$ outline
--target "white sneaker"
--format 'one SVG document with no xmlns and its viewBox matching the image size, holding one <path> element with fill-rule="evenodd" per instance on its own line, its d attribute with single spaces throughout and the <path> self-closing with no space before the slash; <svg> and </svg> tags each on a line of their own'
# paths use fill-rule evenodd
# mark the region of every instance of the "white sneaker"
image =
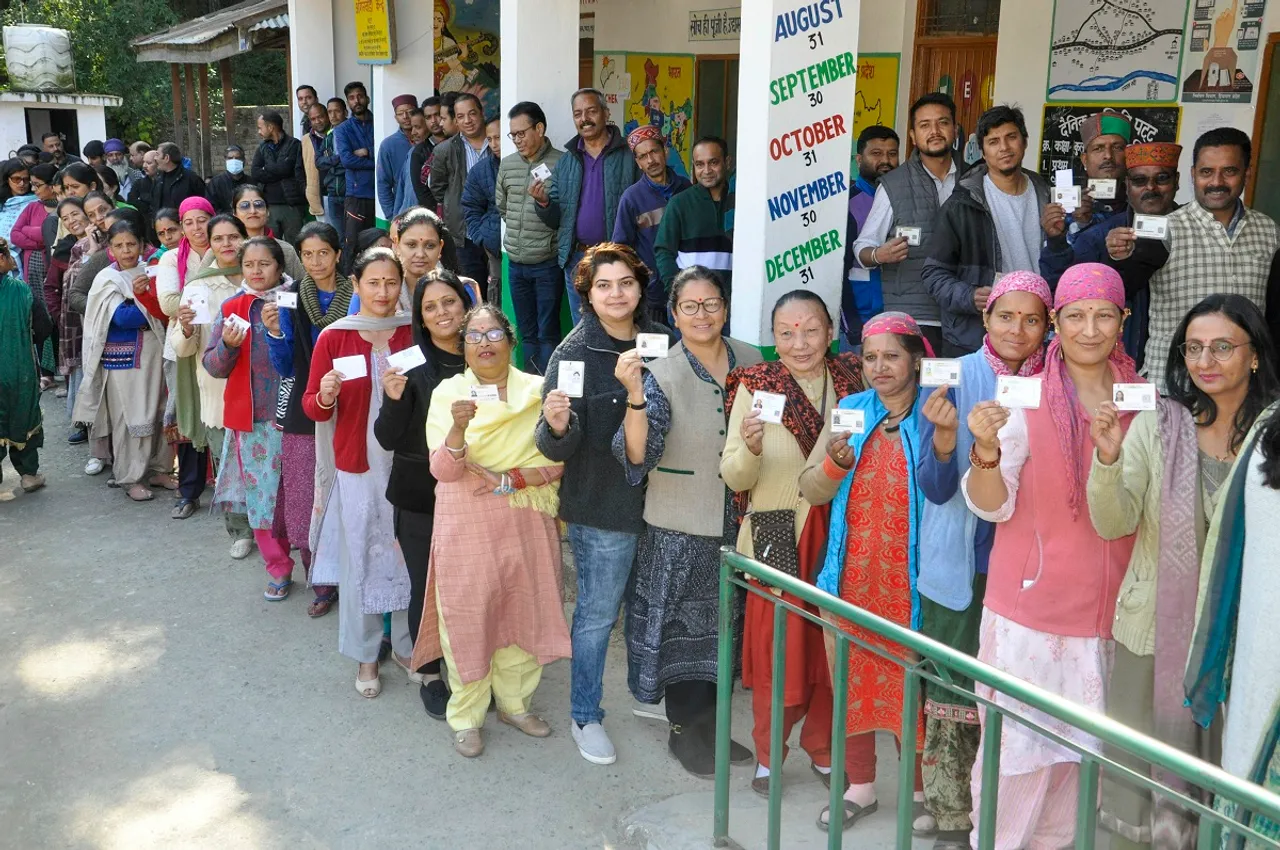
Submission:
<svg viewBox="0 0 1280 850">
<path fill-rule="evenodd" d="M 668 722 L 664 701 L 660 701 L 656 704 L 645 703 L 638 700 L 633 704 L 633 715 L 639 718 L 659 721 L 664 723 Z"/>
<path fill-rule="evenodd" d="M 578 722 L 574 721 L 570 724 L 571 733 L 582 757 L 592 764 L 603 765 L 613 764 L 616 760 L 616 753 L 613 745 L 607 734 L 600 723 L 591 723 L 579 728 Z"/>
<path fill-rule="evenodd" d="M 247 538 L 245 539 L 238 539 L 234 541 L 230 548 L 230 555 L 232 559 L 241 560 L 247 558 L 252 551 L 254 546 L 254 541 Z"/>
<path fill-rule="evenodd" d="M 87 462 L 84 468 L 85 475 L 94 476 L 100 474 L 106 468 L 107 464 L 99 458 L 91 457 Z"/>
</svg>

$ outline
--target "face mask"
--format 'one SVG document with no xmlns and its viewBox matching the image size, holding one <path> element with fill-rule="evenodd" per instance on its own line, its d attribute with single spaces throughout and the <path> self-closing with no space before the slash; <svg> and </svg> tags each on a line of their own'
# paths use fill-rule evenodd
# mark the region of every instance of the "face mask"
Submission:
<svg viewBox="0 0 1280 850">
<path fill-rule="evenodd" d="M 244 164 L 243 160 L 237 159 L 228 159 L 226 162 L 226 170 L 233 175 L 242 173 L 244 169 Z"/>
</svg>

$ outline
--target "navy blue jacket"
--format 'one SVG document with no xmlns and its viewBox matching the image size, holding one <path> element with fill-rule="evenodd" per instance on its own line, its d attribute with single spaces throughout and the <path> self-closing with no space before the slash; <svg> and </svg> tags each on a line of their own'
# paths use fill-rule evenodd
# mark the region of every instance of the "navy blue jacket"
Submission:
<svg viewBox="0 0 1280 850">
<path fill-rule="evenodd" d="M 490 254 L 502 255 L 500 218 L 496 204 L 496 183 L 499 160 L 486 150 L 484 159 L 469 171 L 460 200 L 466 225 L 466 236 L 471 242 L 483 245 Z"/>
<path fill-rule="evenodd" d="M 373 121 L 371 114 L 367 122 L 360 121 L 353 116 L 342 122 L 333 130 L 335 149 L 341 164 L 345 170 L 346 187 L 346 196 L 372 200 L 375 196 L 374 178 L 375 162 L 373 157 L 374 145 Z M 353 152 L 361 149 L 368 151 L 369 157 L 356 157 Z"/>
</svg>

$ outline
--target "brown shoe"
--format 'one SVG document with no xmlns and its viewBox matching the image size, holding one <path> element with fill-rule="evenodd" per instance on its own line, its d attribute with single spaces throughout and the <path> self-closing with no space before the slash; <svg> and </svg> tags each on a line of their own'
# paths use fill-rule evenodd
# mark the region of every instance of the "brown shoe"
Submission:
<svg viewBox="0 0 1280 850">
<path fill-rule="evenodd" d="M 27 493 L 33 492 L 44 487 L 46 483 L 45 476 L 38 475 L 21 475 L 20 484 L 22 490 Z"/>
<path fill-rule="evenodd" d="M 455 751 L 460 755 L 467 758 L 475 758 L 481 755 L 485 749 L 480 729 L 468 729 L 454 733 L 455 741 Z"/>
<path fill-rule="evenodd" d="M 751 787 L 752 791 L 761 796 L 767 798 L 770 792 L 770 776 L 754 777 L 751 782 Z"/>
<path fill-rule="evenodd" d="M 516 728 L 530 736 L 538 738 L 544 738 L 550 736 L 551 728 L 548 723 L 538 716 L 531 713 L 526 713 L 518 715 L 510 715 L 499 711 L 498 716 L 500 721 Z"/>
</svg>

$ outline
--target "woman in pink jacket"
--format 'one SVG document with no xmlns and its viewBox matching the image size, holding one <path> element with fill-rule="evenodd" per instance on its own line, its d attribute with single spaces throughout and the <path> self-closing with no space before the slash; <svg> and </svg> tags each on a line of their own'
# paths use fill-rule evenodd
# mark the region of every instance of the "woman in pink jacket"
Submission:
<svg viewBox="0 0 1280 850">
<path fill-rule="evenodd" d="M 976 441 L 962 486 L 971 509 L 981 519 L 997 523 L 980 632 L 979 660 L 1103 714 L 1115 600 L 1133 548 L 1133 536 L 1106 542 L 1093 530 L 1084 488 L 1094 451 L 1089 435 L 1092 416 L 1104 402 L 1112 401 L 1114 384 L 1141 381 L 1120 342 L 1126 312 L 1123 283 L 1116 270 L 1090 263 L 1073 266 L 1060 278 L 1051 319 L 1057 334 L 1048 350 L 1039 407 L 1010 409 L 993 400 L 975 405 L 967 421 Z M 995 848 L 1052 850 L 1074 844 L 1080 755 L 1017 723 L 1008 723 L 1002 735 Z M 1079 747 L 1101 753 L 1100 741 L 979 684 L 976 694 L 1028 717 Z M 982 750 L 972 772 L 973 824 L 979 824 L 982 788 Z M 1134 413 L 1121 414 L 1121 427 L 1127 430 Z M 983 736 L 988 732 L 982 710 Z"/>
</svg>

